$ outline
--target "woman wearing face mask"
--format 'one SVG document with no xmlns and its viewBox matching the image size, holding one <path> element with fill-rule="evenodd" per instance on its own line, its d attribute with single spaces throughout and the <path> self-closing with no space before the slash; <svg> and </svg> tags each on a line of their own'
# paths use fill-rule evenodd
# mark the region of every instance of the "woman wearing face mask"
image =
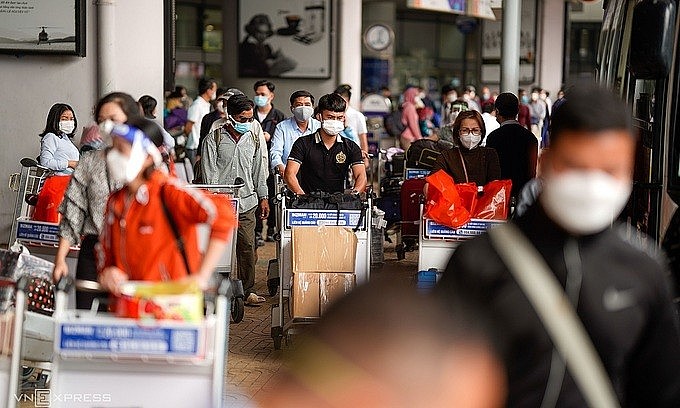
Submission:
<svg viewBox="0 0 680 408">
<path fill-rule="evenodd" d="M 60 238 L 53 271 L 53 278 L 55 282 L 69 273 L 66 259 L 70 246 L 81 245 L 75 274 L 77 280 L 97 281 L 96 261 L 94 249 L 103 223 L 105 206 L 110 192 L 122 187 L 106 169 L 107 145 L 99 135 L 99 140 L 96 144 L 99 148 L 84 153 L 73 174 L 59 209 L 61 216 L 59 232 Z M 141 119 L 137 103 L 129 94 L 114 92 L 103 97 L 97 104 L 94 111 L 94 118 L 97 123 L 114 123 L 121 124 L 133 119 Z M 76 306 L 80 309 L 89 309 L 95 296 L 90 292 L 76 291 Z"/>
<path fill-rule="evenodd" d="M 48 114 L 45 127 L 41 135 L 41 150 L 39 160 L 41 165 L 53 171 L 53 176 L 46 180 L 39 194 L 33 217 L 36 220 L 57 223 L 60 217 L 57 210 L 69 181 L 69 177 L 78 163 L 79 157 L 79 151 L 72 141 L 77 124 L 73 109 L 68 104 L 58 103 L 52 106 Z"/>
<path fill-rule="evenodd" d="M 181 280 L 190 276 L 205 290 L 236 222 L 225 195 L 210 195 L 197 190 L 184 187 L 175 179 L 158 170 L 162 160 L 160 153 L 152 140 L 160 140 L 158 127 L 148 126 L 148 135 L 135 127 L 123 124 L 110 127 L 113 145 L 106 157 L 106 167 L 111 177 L 125 186 L 121 189 L 112 193 L 107 203 L 100 238 L 99 257 L 99 281 L 106 290 L 116 295 L 120 293 L 120 285 L 129 279 L 152 281 Z M 210 238 L 204 256 L 198 250 L 197 224 L 207 224 L 210 228 Z M 184 245 L 180 248 L 178 234 Z"/>
<path fill-rule="evenodd" d="M 421 109 L 425 107 L 420 90 L 414 86 L 406 90 L 403 95 L 404 101 L 402 105 L 402 123 L 407 127 L 400 136 L 400 140 L 401 148 L 406 151 L 412 142 L 416 140 L 422 139 L 422 137 L 417 109 Z"/>
<path fill-rule="evenodd" d="M 473 182 L 482 187 L 491 181 L 500 179 L 501 171 L 498 156 L 494 149 L 480 146 L 481 141 L 485 135 L 486 130 L 482 116 L 476 111 L 471 110 L 460 112 L 451 128 L 457 145 L 452 149 L 443 152 L 436 161 L 432 171 L 444 170 L 451 175 L 456 183 Z"/>
</svg>

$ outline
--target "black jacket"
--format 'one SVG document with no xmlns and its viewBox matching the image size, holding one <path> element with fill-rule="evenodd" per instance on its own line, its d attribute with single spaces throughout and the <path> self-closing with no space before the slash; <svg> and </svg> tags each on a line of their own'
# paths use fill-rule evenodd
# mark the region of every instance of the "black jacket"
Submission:
<svg viewBox="0 0 680 408">
<path fill-rule="evenodd" d="M 618 227 L 594 235 L 574 238 L 551 221 L 538 204 L 530 208 L 525 215 L 514 221 L 535 246 L 564 287 L 568 271 L 572 278 L 582 272 L 582 283 L 578 292 L 577 311 L 598 352 L 609 375 L 623 407 L 680 407 L 680 332 L 678 328 L 678 316 L 671 299 L 665 262 L 651 251 L 646 251 L 624 239 Z M 553 347 L 549 336 L 528 300 L 496 253 L 486 234 L 462 245 L 455 251 L 437 288 L 439 293 L 452 298 L 459 296 L 475 303 L 493 322 L 493 328 L 507 371 L 509 386 L 508 407 L 539 407 L 547 384 Z M 587 406 L 571 376 L 567 373 L 563 382 L 557 407 L 583 407 Z M 564 250 L 568 241 L 577 244 L 576 256 Z"/>
<path fill-rule="evenodd" d="M 505 122 L 502 126 L 489 134 L 485 146 L 496 149 L 500 165 L 502 179 L 512 179 L 512 196 L 517 196 L 527 181 L 536 176 L 537 156 L 537 139 L 530 131 L 517 123 L 509 122 Z"/>
</svg>

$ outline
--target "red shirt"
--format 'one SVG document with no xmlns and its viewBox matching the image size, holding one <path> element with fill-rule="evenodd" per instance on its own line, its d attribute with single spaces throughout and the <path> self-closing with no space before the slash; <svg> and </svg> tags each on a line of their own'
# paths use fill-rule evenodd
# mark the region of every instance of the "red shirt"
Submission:
<svg viewBox="0 0 680 408">
<path fill-rule="evenodd" d="M 229 239 L 236 224 L 233 208 L 228 197 L 221 194 L 209 194 L 197 189 L 183 187 L 177 180 L 155 170 L 148 181 L 140 187 L 135 196 L 130 195 L 127 187 L 112 194 L 108 201 L 101 234 L 98 255 L 99 271 L 108 266 L 116 266 L 127 273 L 130 280 L 143 280 L 158 281 L 179 279 L 187 275 L 186 267 L 176 243 L 175 237 L 160 200 L 163 199 L 184 241 L 187 258 L 192 273 L 198 271 L 201 261 L 201 254 L 198 246 L 196 224 L 208 224 L 211 228 L 210 238 L 222 240 Z"/>
</svg>

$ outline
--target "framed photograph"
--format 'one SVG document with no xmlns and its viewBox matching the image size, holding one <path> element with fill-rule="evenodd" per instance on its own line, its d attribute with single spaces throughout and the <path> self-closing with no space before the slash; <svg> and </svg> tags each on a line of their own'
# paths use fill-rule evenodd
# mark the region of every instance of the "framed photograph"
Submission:
<svg viewBox="0 0 680 408">
<path fill-rule="evenodd" d="M 0 0 L 0 53 L 5 53 L 18 55 L 29 54 L 52 54 L 85 56 L 85 0 Z"/>
<path fill-rule="evenodd" d="M 269 78 L 331 78 L 331 0 L 239 0 L 238 18 L 239 60 L 239 76 L 244 77 Z"/>
</svg>

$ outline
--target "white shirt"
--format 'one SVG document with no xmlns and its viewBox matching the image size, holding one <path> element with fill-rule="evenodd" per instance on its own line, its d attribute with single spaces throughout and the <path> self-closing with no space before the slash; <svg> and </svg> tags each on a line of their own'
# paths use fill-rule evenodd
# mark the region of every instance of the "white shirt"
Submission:
<svg viewBox="0 0 680 408">
<path fill-rule="evenodd" d="M 345 114 L 347 121 L 348 126 L 352 128 L 358 136 L 359 135 L 367 133 L 366 117 L 362 113 L 350 106 L 346 110 Z"/>
<path fill-rule="evenodd" d="M 501 126 L 500 125 L 497 121 L 495 116 L 494 116 L 489 113 L 484 113 L 483 112 L 482 117 L 484 121 L 486 132 L 484 139 L 482 142 L 482 146 L 486 146 L 486 139 L 490 133 L 499 128 Z"/>
<path fill-rule="evenodd" d="M 199 95 L 193 102 L 189 108 L 187 118 L 187 120 L 193 122 L 193 124 L 186 143 L 186 149 L 194 150 L 198 148 L 200 136 L 201 121 L 204 116 L 210 112 L 211 104 Z"/>
</svg>

